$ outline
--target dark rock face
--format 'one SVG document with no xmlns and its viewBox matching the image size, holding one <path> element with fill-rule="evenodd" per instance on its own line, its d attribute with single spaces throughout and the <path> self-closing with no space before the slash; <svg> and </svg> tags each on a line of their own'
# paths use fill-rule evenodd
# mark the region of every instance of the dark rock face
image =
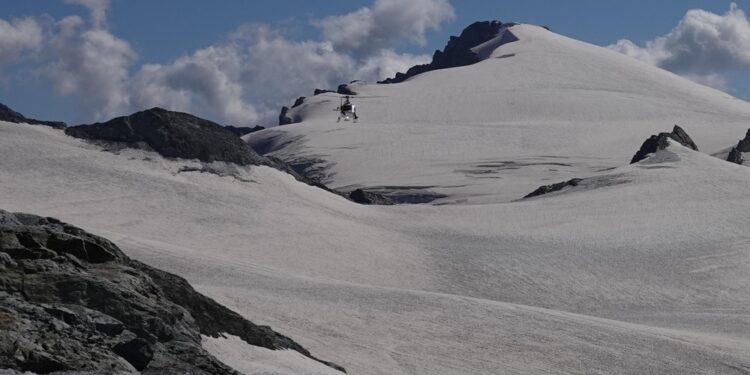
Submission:
<svg viewBox="0 0 750 375">
<path fill-rule="evenodd" d="M 409 78 L 422 73 L 435 70 L 470 65 L 479 62 L 480 59 L 471 49 L 497 36 L 501 28 L 506 25 L 499 21 L 485 21 L 481 22 L 476 22 L 464 29 L 458 37 L 452 36 L 443 51 L 437 50 L 434 54 L 430 64 L 417 65 L 411 68 L 405 73 L 397 73 L 394 78 L 388 78 L 377 83 L 397 83 L 402 82 Z"/>
<path fill-rule="evenodd" d="M 737 146 L 733 147 L 728 156 L 726 160 L 738 164 L 744 164 L 744 159 L 741 153 L 750 152 L 750 129 L 748 129 L 745 138 L 738 142 Z"/>
<path fill-rule="evenodd" d="M 337 91 L 325 89 L 317 89 L 317 87 L 314 91 L 314 96 L 325 93 L 334 93 Z"/>
<path fill-rule="evenodd" d="M 541 186 L 535 190 L 524 197 L 524 199 L 538 196 L 561 190 L 566 187 L 571 186 L 578 186 L 582 179 L 578 178 L 573 178 L 573 179 L 566 181 L 549 185 Z"/>
<path fill-rule="evenodd" d="M 383 195 L 372 192 L 365 191 L 361 189 L 356 189 L 348 194 L 348 198 L 354 202 L 367 205 L 393 205 L 394 201 L 387 197 Z"/>
<path fill-rule="evenodd" d="M 297 98 L 292 106 L 292 108 L 294 108 L 299 106 L 303 104 L 304 102 L 305 97 L 304 96 L 300 96 L 302 97 Z"/>
<path fill-rule="evenodd" d="M 212 300 L 196 292 L 184 279 L 130 259 L 111 242 L 54 219 L 25 214 L 15 214 L 0 210 L 0 368 L 41 373 L 64 371 L 83 371 L 91 373 L 129 373 L 140 371 L 144 374 L 238 374 L 234 370 L 219 361 L 201 347 L 201 334 L 216 337 L 225 331 L 239 336 L 250 344 L 272 349 L 292 349 L 314 359 L 309 352 L 292 340 L 264 326 L 257 326 Z"/>
<path fill-rule="evenodd" d="M 224 126 L 224 128 L 230 131 L 239 137 L 248 134 L 259 131 L 265 129 L 265 127 L 258 125 L 254 126 L 256 127 L 240 127 L 228 126 Z"/>
<path fill-rule="evenodd" d="M 337 89 L 337 93 L 343 95 L 357 95 L 357 93 L 353 91 L 349 88 L 347 84 L 340 84 Z"/>
<path fill-rule="evenodd" d="M 290 109 L 289 107 L 283 106 L 279 115 L 279 121 L 278 125 L 285 125 L 292 124 L 294 120 L 290 117 L 289 117 L 288 113 Z"/>
<path fill-rule="evenodd" d="M 265 160 L 251 149 L 231 131 L 213 122 L 185 113 L 169 111 L 161 108 L 154 108 L 126 116 L 115 118 L 107 122 L 76 126 L 66 129 L 66 134 L 79 138 L 124 143 L 136 148 L 142 142 L 165 157 L 196 159 L 206 162 L 221 161 L 230 162 L 240 165 L 257 165 L 264 164 Z"/>
<path fill-rule="evenodd" d="M 63 129 L 67 126 L 64 122 L 48 121 L 44 121 L 28 118 L 21 114 L 11 109 L 4 104 L 0 103 L 0 121 L 4 121 L 16 123 L 25 123 L 35 125 L 43 125 L 52 127 L 58 129 Z"/>
<path fill-rule="evenodd" d="M 727 161 L 738 164 L 742 165 L 744 162 L 744 158 L 742 154 L 738 149 L 737 147 L 733 147 L 729 153 L 727 157 Z"/>
<path fill-rule="evenodd" d="M 678 142 L 683 145 L 692 149 L 698 151 L 698 148 L 690 137 L 682 128 L 677 125 L 675 125 L 671 133 L 667 133 L 663 132 L 657 135 L 653 135 L 644 142 L 638 152 L 632 157 L 631 164 L 638 162 L 646 158 L 648 155 L 664 149 L 668 146 L 668 138 Z"/>
</svg>

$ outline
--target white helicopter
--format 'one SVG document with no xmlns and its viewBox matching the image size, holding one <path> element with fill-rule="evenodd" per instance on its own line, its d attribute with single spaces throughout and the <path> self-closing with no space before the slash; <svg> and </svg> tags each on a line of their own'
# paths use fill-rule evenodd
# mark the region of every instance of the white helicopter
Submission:
<svg viewBox="0 0 750 375">
<path fill-rule="evenodd" d="M 325 95 L 328 96 L 338 97 L 340 100 L 340 104 L 337 108 L 333 109 L 339 113 L 337 120 L 339 123 L 342 119 L 345 121 L 351 121 L 355 124 L 359 118 L 356 111 L 356 105 L 352 103 L 353 97 L 348 95 Z M 363 99 L 378 98 L 383 96 L 356 96 L 357 100 Z"/>
<path fill-rule="evenodd" d="M 350 96 L 346 95 L 348 96 L 341 97 L 341 101 L 340 106 L 336 109 L 340 112 L 337 121 L 337 122 L 341 122 L 342 118 L 346 121 L 352 121 L 356 123 L 358 119 L 356 112 L 356 107 L 350 100 Z"/>
</svg>

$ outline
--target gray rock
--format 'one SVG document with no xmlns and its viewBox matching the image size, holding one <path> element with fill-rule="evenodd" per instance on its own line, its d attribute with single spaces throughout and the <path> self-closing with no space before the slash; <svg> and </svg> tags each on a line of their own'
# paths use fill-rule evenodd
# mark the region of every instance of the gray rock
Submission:
<svg viewBox="0 0 750 375">
<path fill-rule="evenodd" d="M 291 124 L 293 123 L 293 119 L 287 115 L 290 109 L 289 107 L 283 106 L 279 115 L 279 121 L 278 125 L 286 125 Z"/>
<path fill-rule="evenodd" d="M 671 133 L 662 132 L 657 135 L 653 135 L 646 140 L 631 160 L 631 164 L 638 162 L 646 158 L 648 155 L 664 149 L 668 146 L 668 139 L 671 139 L 681 144 L 694 150 L 698 151 L 698 147 L 684 130 L 676 124 Z"/>
<path fill-rule="evenodd" d="M 356 189 L 348 194 L 348 198 L 354 202 L 367 205 L 393 205 L 394 201 L 387 197 L 381 194 L 370 192 L 360 189 Z"/>
<path fill-rule="evenodd" d="M 265 127 L 258 125 L 257 125 L 253 127 L 242 127 L 228 126 L 224 126 L 224 128 L 230 131 L 239 137 L 255 132 L 266 129 L 265 128 Z"/>
<path fill-rule="evenodd" d="M 750 130 L 749 128 L 744 138 L 738 142 L 737 146 L 733 147 L 729 154 L 728 153 L 727 161 L 742 165 L 744 163 L 744 159 L 741 153 L 750 152 Z"/>
<path fill-rule="evenodd" d="M 194 290 L 184 279 L 130 259 L 112 242 L 55 219 L 25 214 L 15 214 L 0 210 L 0 262 L 3 268 L 0 274 L 0 368 L 41 373 L 74 371 L 84 373 L 131 373 L 139 371 L 143 374 L 237 374 L 234 370 L 217 360 L 201 347 L 201 334 L 213 336 L 228 333 L 239 336 L 249 344 L 272 349 L 291 349 L 315 359 L 304 347 L 268 327 L 256 325 Z M 339 366 L 322 361 L 335 369 Z"/>
<path fill-rule="evenodd" d="M 52 121 L 43 121 L 25 117 L 25 116 L 18 112 L 14 111 L 5 105 L 0 102 L 0 121 L 4 121 L 16 123 L 25 123 L 33 125 L 41 125 L 48 126 L 59 129 L 63 129 L 67 126 L 64 122 Z"/>
<path fill-rule="evenodd" d="M 292 108 L 298 107 L 299 106 L 303 104 L 304 102 L 305 97 L 303 96 L 297 98 L 292 106 Z"/>
<path fill-rule="evenodd" d="M 377 82 L 385 84 L 402 82 L 416 75 L 426 72 L 441 69 L 470 65 L 478 62 L 481 60 L 471 49 L 497 36 L 501 28 L 508 25 L 496 20 L 490 21 L 476 22 L 466 27 L 458 37 L 452 35 L 443 51 L 436 50 L 430 63 L 411 67 L 406 73 L 397 73 L 394 78 L 390 78 Z"/>
<path fill-rule="evenodd" d="M 135 148 L 144 143 L 155 151 L 166 157 L 196 159 L 206 162 L 221 161 L 230 162 L 240 165 L 262 165 L 268 161 L 258 155 L 232 132 L 213 122 L 185 113 L 169 111 L 161 108 L 154 108 L 127 116 L 119 117 L 103 123 L 75 126 L 66 129 L 66 134 L 79 138 L 122 143 Z"/>
<path fill-rule="evenodd" d="M 541 186 L 532 192 L 523 197 L 524 199 L 538 196 L 561 190 L 566 187 L 571 186 L 577 186 L 583 180 L 579 178 L 574 178 L 567 181 L 556 183 L 551 185 L 547 185 Z"/>
<path fill-rule="evenodd" d="M 744 163 L 744 158 L 742 154 L 743 153 L 739 151 L 737 147 L 733 147 L 729 153 L 727 157 L 727 161 L 741 165 Z"/>
<path fill-rule="evenodd" d="M 314 89 L 314 96 L 325 93 L 334 93 L 337 91 L 333 90 L 323 89 L 316 89 L 318 88 Z"/>
<path fill-rule="evenodd" d="M 337 93 L 343 95 L 357 95 L 357 93 L 353 91 L 349 88 L 348 84 L 340 84 L 337 89 Z"/>
</svg>

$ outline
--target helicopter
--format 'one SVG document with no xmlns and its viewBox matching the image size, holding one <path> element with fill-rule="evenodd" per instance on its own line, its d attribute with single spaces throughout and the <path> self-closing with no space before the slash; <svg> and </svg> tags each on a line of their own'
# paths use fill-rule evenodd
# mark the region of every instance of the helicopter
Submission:
<svg viewBox="0 0 750 375">
<path fill-rule="evenodd" d="M 339 115 L 336 122 L 340 122 L 343 118 L 344 121 L 351 121 L 356 124 L 359 118 L 356 112 L 356 106 L 351 101 L 353 97 L 349 95 L 327 95 L 325 96 L 338 97 L 340 100 L 340 105 L 333 110 L 339 112 Z M 357 100 L 361 99 L 378 98 L 383 96 L 356 96 Z"/>
</svg>

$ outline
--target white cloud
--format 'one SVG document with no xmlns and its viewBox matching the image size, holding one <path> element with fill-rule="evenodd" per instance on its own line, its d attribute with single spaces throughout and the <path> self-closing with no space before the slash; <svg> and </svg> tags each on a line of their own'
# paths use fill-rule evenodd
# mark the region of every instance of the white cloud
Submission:
<svg viewBox="0 0 750 375">
<path fill-rule="evenodd" d="M 722 74 L 731 70 L 750 69 L 750 24 L 744 12 L 733 2 L 728 12 L 721 15 L 698 9 L 688 11 L 676 27 L 667 34 L 645 43 L 643 47 L 624 39 L 608 47 L 622 53 L 692 79 L 698 82 L 722 89 L 726 89 L 726 81 Z"/>
<path fill-rule="evenodd" d="M 234 125 L 275 124 L 280 106 L 289 104 L 296 96 L 311 94 L 314 88 L 334 88 L 339 84 L 355 79 L 370 81 L 380 80 L 417 64 L 428 62 L 429 56 L 396 53 L 391 47 L 396 41 L 403 40 L 420 43 L 428 30 L 437 29 L 441 23 L 453 17 L 453 9 L 447 0 L 418 0 L 407 2 L 391 0 L 376 0 L 373 6 L 345 15 L 325 18 L 322 40 L 291 40 L 267 25 L 244 25 L 217 43 L 161 64 L 145 63 L 137 66 L 138 55 L 128 42 L 113 35 L 107 27 L 108 0 L 64 0 L 69 3 L 83 5 L 89 10 L 90 23 L 79 16 L 70 16 L 57 21 L 48 33 L 48 40 L 44 41 L 49 61 L 43 70 L 59 94 L 79 96 L 83 110 L 96 121 L 156 106 L 193 113 Z M 344 29 L 357 29 L 353 21 L 360 21 L 363 14 L 368 31 L 353 38 Z M 363 43 L 363 48 L 356 47 L 355 43 Z"/>
<path fill-rule="evenodd" d="M 93 27 L 96 29 L 101 29 L 106 26 L 106 22 L 107 14 L 110 4 L 110 0 L 65 0 L 66 3 L 80 5 L 85 7 L 89 10 Z"/>
<path fill-rule="evenodd" d="M 129 96 L 126 89 L 129 69 L 138 57 L 127 41 L 117 38 L 104 29 L 83 29 L 81 17 L 71 16 L 63 19 L 57 23 L 55 36 L 48 42 L 55 57 L 52 63 L 43 70 L 50 79 L 58 92 L 62 94 L 78 93 L 81 98 L 82 106 L 98 120 L 121 113 L 122 109 L 129 107 Z"/>
<path fill-rule="evenodd" d="M 25 18 L 21 19 L 13 19 L 9 22 L 0 18 L 0 62 L 15 60 L 24 52 L 30 50 L 32 51 L 37 50 L 41 47 L 43 40 L 43 29 L 33 18 Z"/>
<path fill-rule="evenodd" d="M 405 38 L 423 45 L 425 38 L 425 33 L 429 30 L 438 30 L 441 24 L 454 18 L 454 10 L 448 0 L 412 0 L 408 1 L 394 0 L 376 0 L 372 7 L 364 7 L 354 12 L 343 15 L 326 17 L 317 24 L 322 28 L 325 39 L 332 42 L 335 47 L 352 51 L 360 55 L 367 55 L 378 52 L 391 46 L 395 41 Z"/>
</svg>

